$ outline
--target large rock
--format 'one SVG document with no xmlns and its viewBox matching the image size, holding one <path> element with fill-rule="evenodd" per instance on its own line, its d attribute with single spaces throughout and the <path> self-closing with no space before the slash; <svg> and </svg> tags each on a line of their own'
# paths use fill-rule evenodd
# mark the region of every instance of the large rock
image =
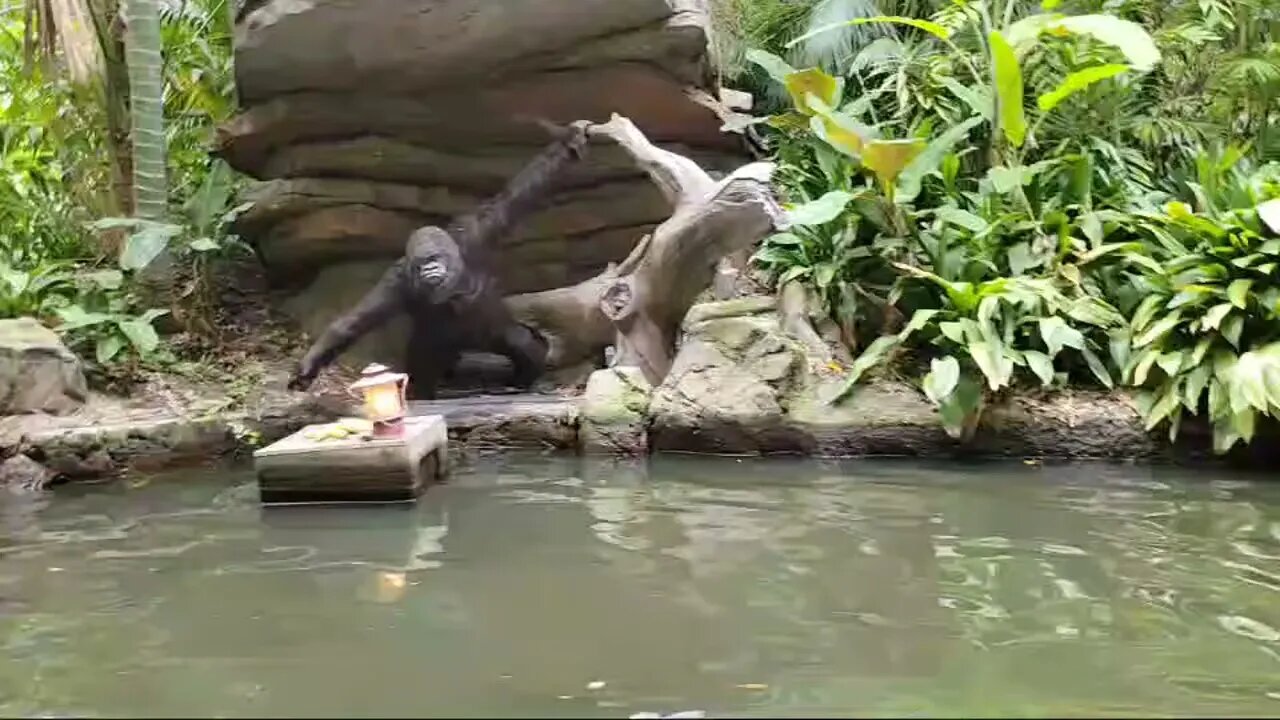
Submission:
<svg viewBox="0 0 1280 720">
<path fill-rule="evenodd" d="M 607 120 L 614 111 L 628 116 L 653 140 L 718 172 L 742 163 L 739 136 L 720 132 L 724 110 L 710 99 L 716 94 L 709 68 L 707 0 L 266 0 L 245 6 L 236 27 L 236 66 L 243 111 L 220 130 L 220 152 L 234 167 L 264 181 L 249 192 L 254 205 L 237 223 L 238 232 L 255 244 L 274 282 L 295 289 L 290 310 L 310 331 L 322 327 L 373 281 L 366 266 L 395 258 L 413 227 L 441 222 L 499 190 L 549 138 L 530 118 Z M 625 257 L 638 239 L 669 214 L 669 207 L 646 177 L 615 146 L 597 143 L 586 162 L 568 171 L 544 209 L 504 242 L 498 272 L 510 294 L 572 284 Z M 361 350 L 385 360 L 398 350 L 397 332 L 364 342 Z"/>
<path fill-rule="evenodd" d="M 87 397 L 87 387 L 80 360 L 67 349 L 56 334 L 32 318 L 0 320 L 0 415 L 21 414 L 35 412 L 61 414 L 76 410 Z"/>
<path fill-rule="evenodd" d="M 648 450 L 648 412 L 653 388 L 638 368 L 610 368 L 595 371 L 590 377 L 580 402 L 579 448 L 586 454 L 644 455 Z"/>
</svg>

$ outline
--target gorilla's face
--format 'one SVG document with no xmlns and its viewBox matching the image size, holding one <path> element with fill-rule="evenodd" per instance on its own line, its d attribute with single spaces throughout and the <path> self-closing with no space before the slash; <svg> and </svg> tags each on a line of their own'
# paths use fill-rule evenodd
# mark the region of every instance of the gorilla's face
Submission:
<svg viewBox="0 0 1280 720">
<path fill-rule="evenodd" d="M 456 243 L 446 232 L 436 227 L 424 227 L 415 232 L 411 237 L 406 249 L 408 281 L 414 295 L 433 300 L 444 300 L 457 285 L 466 270 Z"/>
</svg>

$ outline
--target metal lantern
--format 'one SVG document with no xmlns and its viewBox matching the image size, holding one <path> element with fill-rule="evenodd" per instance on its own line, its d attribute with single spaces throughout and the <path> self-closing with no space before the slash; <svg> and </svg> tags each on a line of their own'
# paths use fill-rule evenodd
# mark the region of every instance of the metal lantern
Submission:
<svg viewBox="0 0 1280 720">
<path fill-rule="evenodd" d="M 371 364 L 362 371 L 360 380 L 350 385 L 350 390 L 362 394 L 365 417 L 373 423 L 373 437 L 399 437 L 403 434 L 405 417 L 407 413 L 406 391 L 408 379 L 407 374 L 393 372 L 383 365 Z"/>
</svg>

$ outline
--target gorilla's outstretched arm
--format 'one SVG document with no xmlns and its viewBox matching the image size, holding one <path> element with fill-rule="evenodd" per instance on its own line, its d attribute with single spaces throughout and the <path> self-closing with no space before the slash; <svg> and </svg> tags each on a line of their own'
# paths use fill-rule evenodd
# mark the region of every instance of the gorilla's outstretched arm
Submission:
<svg viewBox="0 0 1280 720">
<path fill-rule="evenodd" d="M 395 262 L 380 279 L 351 310 L 334 320 L 301 360 L 289 382 L 289 389 L 304 390 L 309 387 L 321 371 L 363 335 L 396 315 L 405 309 L 402 262 Z"/>
</svg>

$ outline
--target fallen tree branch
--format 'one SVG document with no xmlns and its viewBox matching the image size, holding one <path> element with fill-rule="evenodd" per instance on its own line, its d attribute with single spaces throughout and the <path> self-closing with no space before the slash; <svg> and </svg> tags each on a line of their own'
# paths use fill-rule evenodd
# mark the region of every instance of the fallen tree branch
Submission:
<svg viewBox="0 0 1280 720">
<path fill-rule="evenodd" d="M 720 258 L 751 247 L 768 234 L 786 226 L 785 214 L 774 198 L 770 185 L 774 166 L 766 161 L 745 165 L 717 182 L 691 160 L 653 145 L 630 120 L 615 114 L 609 122 L 591 127 L 590 134 L 615 141 L 654 182 L 673 207 L 672 216 L 639 242 L 627 260 L 578 285 L 507 298 L 507 303 L 518 318 L 538 330 L 550 345 L 548 364 L 552 369 L 569 366 L 598 356 L 609 343 L 617 347 L 615 365 L 639 367 L 651 383 L 660 384 L 670 367 L 683 318 L 699 293 L 711 285 Z"/>
</svg>

